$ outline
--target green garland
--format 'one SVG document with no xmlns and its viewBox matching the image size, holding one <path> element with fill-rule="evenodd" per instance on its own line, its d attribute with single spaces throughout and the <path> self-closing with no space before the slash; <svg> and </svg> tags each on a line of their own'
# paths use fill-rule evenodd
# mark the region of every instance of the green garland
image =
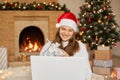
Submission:
<svg viewBox="0 0 120 80">
<path fill-rule="evenodd" d="M 62 7 L 59 3 L 53 2 L 48 2 L 50 3 L 42 2 L 39 3 L 35 2 L 29 3 L 23 2 L 25 3 L 15 2 L 9 2 L 5 1 L 7 2 L 0 3 L 0 10 L 50 10 L 54 11 L 52 10 L 59 11 L 65 11 L 66 12 L 70 10 L 67 9 L 65 3 Z"/>
</svg>

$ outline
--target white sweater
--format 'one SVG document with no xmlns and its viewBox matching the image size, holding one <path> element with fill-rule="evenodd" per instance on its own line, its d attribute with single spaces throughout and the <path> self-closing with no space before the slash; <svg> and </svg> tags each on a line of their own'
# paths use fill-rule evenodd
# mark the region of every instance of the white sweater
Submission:
<svg viewBox="0 0 120 80">
<path fill-rule="evenodd" d="M 86 47 L 83 43 L 79 41 L 80 51 L 75 54 L 74 57 L 85 57 L 86 58 L 86 62 L 87 72 L 86 71 L 87 75 L 86 73 L 87 77 L 87 80 L 91 80 L 92 74 L 92 72 L 89 61 L 89 57 Z"/>
</svg>

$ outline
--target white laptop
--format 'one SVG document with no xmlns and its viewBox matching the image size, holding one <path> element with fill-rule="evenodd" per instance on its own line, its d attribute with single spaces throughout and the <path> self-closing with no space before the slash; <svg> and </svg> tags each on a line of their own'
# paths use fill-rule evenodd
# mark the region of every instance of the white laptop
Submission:
<svg viewBox="0 0 120 80">
<path fill-rule="evenodd" d="M 53 57 L 49 56 L 51 57 L 47 56 L 32 56 L 30 57 L 31 59 L 31 68 L 32 76 L 32 80 L 87 80 L 85 79 L 86 75 L 85 75 L 86 73 L 86 68 L 85 61 L 83 57 L 82 58 L 80 57 Z"/>
</svg>

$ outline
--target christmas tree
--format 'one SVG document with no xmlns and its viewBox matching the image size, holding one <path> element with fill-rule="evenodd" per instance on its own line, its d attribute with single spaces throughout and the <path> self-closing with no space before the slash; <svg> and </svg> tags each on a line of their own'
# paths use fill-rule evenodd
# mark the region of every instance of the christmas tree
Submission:
<svg viewBox="0 0 120 80">
<path fill-rule="evenodd" d="M 80 11 L 78 21 L 79 19 L 79 26 L 78 24 L 79 30 L 79 38 L 82 42 L 87 43 L 88 43 L 90 48 L 91 48 L 91 50 L 97 49 L 97 46 L 102 45 L 106 46 L 110 46 L 111 47 L 112 45 L 116 46 L 116 44 L 120 39 L 120 28 L 116 22 L 117 21 L 113 18 L 115 18 L 115 14 L 114 14 L 112 9 L 110 5 L 111 2 L 108 0 L 85 0 L 85 3 L 81 6 L 80 7 Z"/>
</svg>

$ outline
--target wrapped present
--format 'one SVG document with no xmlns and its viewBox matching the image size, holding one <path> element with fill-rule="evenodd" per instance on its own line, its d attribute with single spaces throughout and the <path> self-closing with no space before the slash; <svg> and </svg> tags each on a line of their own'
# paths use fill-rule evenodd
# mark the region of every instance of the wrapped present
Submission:
<svg viewBox="0 0 120 80">
<path fill-rule="evenodd" d="M 101 45 L 97 47 L 97 50 L 110 50 L 110 47 L 108 46 L 103 46 Z"/>
<path fill-rule="evenodd" d="M 112 72 L 112 68 L 113 67 L 109 68 L 97 67 L 93 66 L 93 73 L 95 73 L 101 75 L 110 75 Z"/>
<path fill-rule="evenodd" d="M 102 60 L 108 60 L 112 59 L 112 54 L 111 50 L 95 50 L 94 55 L 95 53 L 95 59 Z"/>
<path fill-rule="evenodd" d="M 49 41 L 48 44 L 47 42 L 45 46 L 44 46 L 40 52 L 40 55 L 43 56 L 68 56 L 68 54 L 63 50 L 59 48 L 60 44 L 58 43 L 54 43 Z"/>
<path fill-rule="evenodd" d="M 0 47 L 0 69 L 7 69 L 8 67 L 8 59 L 7 52 L 7 48 L 3 47 Z"/>
<path fill-rule="evenodd" d="M 93 66 L 99 67 L 103 67 L 107 68 L 108 67 L 112 67 L 113 66 L 113 62 L 111 58 L 111 60 L 98 60 L 94 59 L 93 62 Z"/>
</svg>

